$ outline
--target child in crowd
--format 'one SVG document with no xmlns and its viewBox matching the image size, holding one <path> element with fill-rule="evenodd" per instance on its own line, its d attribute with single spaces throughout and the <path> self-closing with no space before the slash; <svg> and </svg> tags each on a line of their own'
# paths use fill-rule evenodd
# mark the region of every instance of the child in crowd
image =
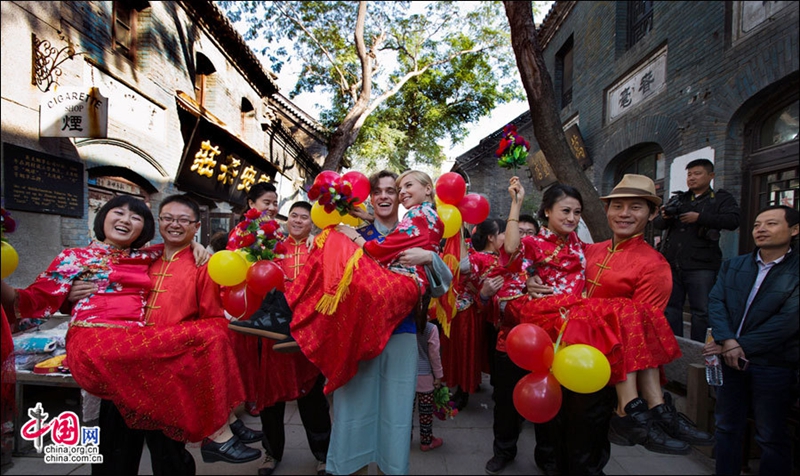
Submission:
<svg viewBox="0 0 800 476">
<path fill-rule="evenodd" d="M 417 335 L 418 351 L 418 372 L 416 394 L 416 399 L 418 403 L 420 438 L 420 450 L 426 452 L 442 446 L 443 440 L 432 435 L 432 427 L 434 404 L 434 390 L 440 388 L 443 375 L 440 353 L 440 344 L 438 328 L 429 321 L 424 328 L 418 331 Z"/>
</svg>

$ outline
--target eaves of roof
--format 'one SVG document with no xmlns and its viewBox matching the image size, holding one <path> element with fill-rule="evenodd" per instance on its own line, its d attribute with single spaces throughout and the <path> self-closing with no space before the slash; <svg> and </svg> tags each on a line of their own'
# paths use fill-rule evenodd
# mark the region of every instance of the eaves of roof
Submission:
<svg viewBox="0 0 800 476">
<path fill-rule="evenodd" d="M 543 51 L 555 35 L 571 11 L 578 2 L 573 0 L 571 1 L 555 1 L 537 30 L 539 45 Z"/>
<path fill-rule="evenodd" d="M 296 118 L 301 122 L 311 127 L 313 131 L 319 133 L 326 142 L 331 131 L 328 130 L 318 121 L 299 108 L 286 97 L 278 92 L 271 95 L 271 98 L 282 107 L 284 111 L 290 114 Z"/>
<path fill-rule="evenodd" d="M 197 0 L 185 1 L 179 2 L 195 21 L 204 26 L 206 30 L 219 44 L 224 53 L 230 57 L 235 65 L 243 71 L 245 77 L 259 94 L 263 97 L 267 97 L 279 90 L 273 73 L 266 70 L 242 37 L 215 2 L 208 0 Z"/>
</svg>

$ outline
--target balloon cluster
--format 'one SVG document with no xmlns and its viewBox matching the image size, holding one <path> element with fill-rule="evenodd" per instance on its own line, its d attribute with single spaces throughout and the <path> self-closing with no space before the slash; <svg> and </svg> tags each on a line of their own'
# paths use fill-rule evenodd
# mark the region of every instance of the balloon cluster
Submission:
<svg viewBox="0 0 800 476">
<path fill-rule="evenodd" d="M 486 198 L 476 193 L 466 194 L 466 183 L 460 174 L 453 172 L 447 172 L 438 178 L 435 185 L 437 206 L 437 212 L 444 225 L 443 238 L 453 237 L 459 230 L 463 222 L 477 224 L 485 221 L 490 212 L 489 202 Z"/>
<path fill-rule="evenodd" d="M 357 206 L 366 209 L 362 204 L 370 195 L 370 186 L 368 178 L 359 171 L 351 171 L 341 175 L 333 171 L 324 171 L 317 175 L 308 193 L 309 200 L 316 201 L 312 207 L 311 216 L 313 222 L 321 229 L 331 225 L 335 225 L 341 222 L 354 226 L 358 225 L 358 219 L 348 214 Z"/>
<path fill-rule="evenodd" d="M 515 168 L 526 165 L 526 160 L 530 147 L 530 143 L 518 134 L 516 124 L 509 124 L 504 127 L 502 137 L 498 148 L 494 154 L 498 159 L 498 166 L 505 168 Z"/>
<path fill-rule="evenodd" d="M 556 351 L 550 337 L 545 330 L 535 324 L 525 323 L 515 326 L 509 333 L 506 340 L 506 346 L 509 357 L 516 365 L 531 372 L 518 381 L 513 392 L 513 399 L 515 407 L 522 416 L 535 423 L 547 422 L 556 416 L 561 406 L 562 398 L 561 386 L 577 393 L 592 393 L 600 390 L 608 383 L 610 376 L 610 366 L 606 357 L 594 347 L 583 344 L 573 344 Z"/>
<path fill-rule="evenodd" d="M 257 310 L 265 295 L 275 288 L 283 290 L 284 276 L 282 269 L 271 260 L 284 252 L 278 223 L 269 217 L 268 213 L 250 209 L 245 214 L 243 220 L 229 240 L 229 246 L 235 247 L 236 251 L 222 250 L 214 253 L 208 263 L 208 273 L 211 279 L 224 288 L 222 292 L 223 308 L 236 319 L 247 318 Z"/>
<path fill-rule="evenodd" d="M 0 207 L 0 278 L 5 279 L 15 271 L 18 265 L 19 258 L 17 252 L 6 239 L 5 234 L 14 232 L 16 228 L 16 223 L 7 210 Z"/>
</svg>

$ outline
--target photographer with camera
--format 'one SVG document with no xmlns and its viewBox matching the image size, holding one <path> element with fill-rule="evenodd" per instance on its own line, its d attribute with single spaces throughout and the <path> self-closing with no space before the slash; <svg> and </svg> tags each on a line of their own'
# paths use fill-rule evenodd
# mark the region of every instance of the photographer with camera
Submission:
<svg viewBox="0 0 800 476">
<path fill-rule="evenodd" d="M 722 253 L 719 245 L 720 229 L 733 230 L 739 227 L 740 210 L 733 196 L 724 190 L 713 190 L 710 185 L 715 176 L 713 163 L 707 159 L 696 159 L 686 165 L 688 191 L 676 193 L 661 209 L 661 213 L 652 221 L 656 230 L 668 230 L 659 249 L 670 264 L 672 272 L 673 289 L 665 314 L 675 335 L 683 336 L 683 307 L 687 293 L 691 310 L 691 340 L 703 342 L 708 324 L 708 297 L 722 261 Z"/>
</svg>

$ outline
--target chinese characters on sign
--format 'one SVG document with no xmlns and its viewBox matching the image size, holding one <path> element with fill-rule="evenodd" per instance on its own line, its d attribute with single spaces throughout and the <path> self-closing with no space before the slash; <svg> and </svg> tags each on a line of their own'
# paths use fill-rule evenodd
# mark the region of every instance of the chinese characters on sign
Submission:
<svg viewBox="0 0 800 476">
<path fill-rule="evenodd" d="M 82 163 L 70 161 L 32 150 L 4 143 L 4 174 L 5 206 L 9 209 L 78 217 L 83 217 L 84 183 L 84 167 Z"/>
<path fill-rule="evenodd" d="M 99 94 L 99 88 L 62 88 L 44 95 L 40 107 L 40 137 L 66 137 L 99 138 L 107 137 L 108 115 L 108 99 Z"/>
<path fill-rule="evenodd" d="M 574 124 L 565 130 L 565 135 L 571 151 L 574 157 L 579 163 L 584 170 L 592 165 L 592 160 L 588 154 L 579 129 L 578 124 Z"/>
<path fill-rule="evenodd" d="M 610 87 L 606 94 L 607 121 L 611 122 L 623 115 L 640 104 L 650 99 L 665 90 L 666 82 L 667 48 L 664 47 L 642 66 Z"/>
<path fill-rule="evenodd" d="M 557 180 L 550 166 L 547 162 L 544 154 L 541 150 L 537 150 L 534 154 L 529 154 L 528 163 L 533 179 L 537 187 L 541 190 L 557 181 Z"/>
</svg>

